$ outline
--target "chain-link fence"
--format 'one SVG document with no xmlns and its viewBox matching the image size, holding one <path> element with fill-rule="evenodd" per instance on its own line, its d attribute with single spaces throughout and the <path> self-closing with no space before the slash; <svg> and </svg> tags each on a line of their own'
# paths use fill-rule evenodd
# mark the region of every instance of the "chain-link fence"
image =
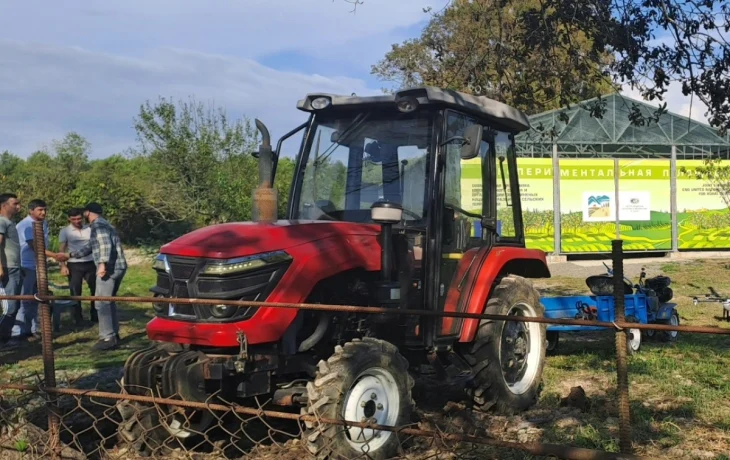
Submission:
<svg viewBox="0 0 730 460">
<path fill-rule="evenodd" d="M 103 300 L 99 297 L 48 296 L 43 246 L 36 248 L 40 294 L 35 298 L 40 302 L 44 373 L 0 382 L 0 458 L 69 458 L 130 459 L 139 457 L 166 458 L 239 458 L 266 459 L 345 458 L 382 458 L 377 447 L 389 442 L 397 444 L 400 458 L 507 458 L 509 451 L 518 451 L 531 456 L 549 456 L 571 459 L 637 458 L 631 455 L 631 422 L 629 413 L 626 328 L 719 334 L 730 334 L 730 330 L 717 328 L 625 323 L 623 296 L 616 296 L 616 322 L 605 323 L 593 321 L 400 310 L 400 314 L 449 316 L 453 317 L 561 324 L 602 326 L 616 330 L 620 454 L 559 445 L 504 439 L 469 422 L 464 410 L 424 417 L 403 426 L 382 426 L 365 419 L 355 422 L 325 418 L 314 406 L 305 411 L 295 404 L 275 404 L 270 400 L 249 398 L 247 403 L 226 400 L 214 391 L 206 401 L 194 401 L 166 393 L 163 398 L 158 388 L 132 388 L 121 384 L 121 371 L 116 370 L 92 381 L 57 379 L 53 353 L 49 302 L 56 300 Z M 382 308 L 332 305 L 282 304 L 266 303 L 270 307 L 373 313 L 393 312 Z M 623 264 L 620 240 L 614 243 L 614 278 L 617 284 L 615 292 L 623 292 Z M 165 299 L 172 303 L 205 303 L 206 299 Z M 238 306 L 263 305 L 257 302 L 216 302 Z M 151 298 L 119 298 L 115 300 L 153 302 Z M 30 300 L 29 296 L 5 296 L 9 298 Z M 34 239 L 42 246 L 42 235 Z"/>
<path fill-rule="evenodd" d="M 0 385 L 0 458 L 51 458 L 134 459 L 138 458 L 287 459 L 330 458 L 334 459 L 381 458 L 370 454 L 371 445 L 391 441 L 400 446 L 398 458 L 411 459 L 444 458 L 501 458 L 508 449 L 517 449 L 530 454 L 585 459 L 617 458 L 614 454 L 548 444 L 511 442 L 476 434 L 480 431 L 467 423 L 457 414 L 442 414 L 408 425 L 392 427 L 327 419 L 316 413 L 303 415 L 293 410 L 286 412 L 266 401 L 256 401 L 256 407 L 243 406 L 214 397 L 204 403 L 185 401 L 176 396 L 164 398 L 98 390 L 63 387 L 45 388 L 39 375 Z M 50 437 L 48 410 L 54 411 L 58 420 L 58 438 Z M 349 447 L 344 455 L 340 443 L 343 439 L 354 440 L 356 454 Z M 325 438 L 326 442 L 313 442 Z"/>
</svg>

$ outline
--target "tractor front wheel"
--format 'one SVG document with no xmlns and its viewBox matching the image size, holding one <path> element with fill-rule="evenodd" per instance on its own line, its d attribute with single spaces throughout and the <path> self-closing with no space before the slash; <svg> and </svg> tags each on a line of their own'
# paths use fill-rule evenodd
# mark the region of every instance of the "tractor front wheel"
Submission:
<svg viewBox="0 0 730 460">
<path fill-rule="evenodd" d="M 354 422 L 370 422 L 378 425 L 399 427 L 410 423 L 414 404 L 411 394 L 414 383 L 408 372 L 408 363 L 393 344 L 382 340 L 367 337 L 360 340 L 354 340 L 336 348 L 334 354 L 326 361 L 319 361 L 316 379 L 307 385 L 308 407 L 302 409 L 302 414 L 315 416 L 319 419 L 340 420 Z M 304 439 L 310 452 L 318 459 L 358 458 L 362 456 L 376 460 L 391 458 L 398 455 L 401 445 L 398 435 L 394 432 L 342 426 L 316 421 L 307 421 Z"/>
<path fill-rule="evenodd" d="M 476 408 L 483 411 L 492 410 L 501 414 L 512 414 L 526 410 L 536 402 L 539 395 L 547 345 L 546 326 L 540 323 L 507 321 L 481 320 L 474 342 L 462 350 L 462 355 L 472 368 L 474 377 L 473 387 L 468 389 Z M 485 314 L 510 315 L 525 317 L 544 317 L 544 308 L 540 302 L 538 293 L 527 279 L 512 274 L 504 278 L 494 289 L 485 309 Z"/>
<path fill-rule="evenodd" d="M 677 340 L 678 336 L 678 331 L 674 330 L 672 331 L 661 331 L 661 337 L 662 341 L 667 342 L 673 342 Z M 660 322 L 660 324 L 675 326 L 680 326 L 680 320 L 678 312 L 674 310 L 669 320 L 665 320 Z"/>
</svg>

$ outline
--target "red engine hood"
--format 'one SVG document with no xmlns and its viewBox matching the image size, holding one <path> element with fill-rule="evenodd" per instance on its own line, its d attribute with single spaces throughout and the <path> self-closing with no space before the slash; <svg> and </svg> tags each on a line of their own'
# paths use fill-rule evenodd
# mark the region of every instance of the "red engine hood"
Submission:
<svg viewBox="0 0 730 460">
<path fill-rule="evenodd" d="M 337 236 L 354 235 L 376 235 L 380 233 L 380 226 L 373 224 L 362 224 L 346 222 L 316 221 L 278 221 L 270 224 L 251 222 L 229 223 L 210 226 L 196 230 L 162 246 L 161 253 L 171 255 L 205 258 L 233 258 L 285 249 L 319 240 Z"/>
</svg>

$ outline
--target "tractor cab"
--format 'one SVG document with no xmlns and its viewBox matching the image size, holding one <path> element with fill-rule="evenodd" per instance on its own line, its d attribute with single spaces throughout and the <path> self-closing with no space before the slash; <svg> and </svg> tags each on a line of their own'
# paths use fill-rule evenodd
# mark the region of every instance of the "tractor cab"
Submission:
<svg viewBox="0 0 730 460">
<path fill-rule="evenodd" d="M 464 311 L 468 303 L 455 277 L 464 282 L 467 272 L 457 270 L 465 256 L 475 263 L 478 251 L 500 245 L 524 247 L 515 151 L 515 133 L 529 128 L 529 122 L 522 112 L 494 100 L 441 89 L 427 87 L 398 92 L 393 95 L 366 97 L 311 94 L 298 103 L 298 108 L 311 114 L 308 121 L 285 136 L 284 140 L 301 131 L 303 135 L 290 194 L 287 219 L 291 221 L 323 221 L 382 226 L 381 245 L 381 280 L 377 304 L 414 309 Z M 461 321 L 450 319 L 436 320 L 411 318 L 408 335 L 413 344 L 433 346 L 450 343 L 461 334 Z"/>
</svg>

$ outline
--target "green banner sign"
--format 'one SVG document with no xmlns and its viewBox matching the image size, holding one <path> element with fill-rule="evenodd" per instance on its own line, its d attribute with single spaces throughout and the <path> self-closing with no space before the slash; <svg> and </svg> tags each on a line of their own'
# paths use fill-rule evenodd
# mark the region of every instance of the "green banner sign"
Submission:
<svg viewBox="0 0 730 460">
<path fill-rule="evenodd" d="M 704 166 L 703 160 L 679 160 L 677 164 L 677 215 L 680 249 L 730 249 L 730 212 L 728 205 L 722 197 L 727 195 L 726 185 L 712 180 L 698 179 L 694 172 L 695 168 Z"/>
</svg>

